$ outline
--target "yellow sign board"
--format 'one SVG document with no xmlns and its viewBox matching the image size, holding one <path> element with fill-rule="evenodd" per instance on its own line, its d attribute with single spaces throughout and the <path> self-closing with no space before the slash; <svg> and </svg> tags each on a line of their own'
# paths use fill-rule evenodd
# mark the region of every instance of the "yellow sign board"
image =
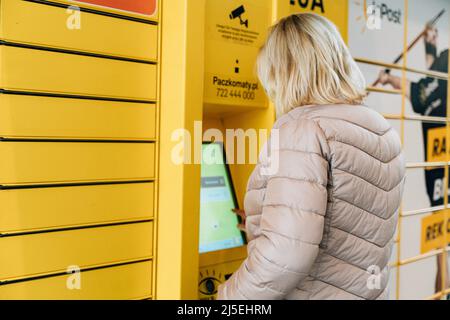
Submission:
<svg viewBox="0 0 450 320">
<path fill-rule="evenodd" d="M 255 70 L 255 64 L 259 49 L 265 41 L 270 22 L 271 9 L 270 0 L 231 0 L 227 1 L 219 0 L 206 0 L 205 60 L 205 80 L 204 99 L 207 104 L 232 105 L 256 107 L 266 107 L 266 99 L 264 90 L 258 81 Z"/>
<path fill-rule="evenodd" d="M 448 243 L 449 240 L 448 235 L 450 232 L 450 216 L 447 214 L 449 210 L 444 210 L 438 211 L 422 219 L 421 240 L 421 253 L 423 254 L 432 250 L 445 247 Z"/>
<path fill-rule="evenodd" d="M 338 28 L 344 40 L 347 42 L 348 24 L 348 0 L 282 0 L 278 1 L 277 16 L 280 18 L 293 14 L 311 12 L 325 17 L 332 21 Z"/>
<path fill-rule="evenodd" d="M 428 129 L 427 148 L 427 162 L 436 162 L 447 161 L 446 156 L 446 127 L 446 126 Z"/>
</svg>

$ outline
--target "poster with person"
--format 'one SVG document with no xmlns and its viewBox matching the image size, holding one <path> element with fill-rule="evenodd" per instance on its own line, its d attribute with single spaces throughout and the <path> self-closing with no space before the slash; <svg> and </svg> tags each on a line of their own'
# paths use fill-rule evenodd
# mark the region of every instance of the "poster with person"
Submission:
<svg viewBox="0 0 450 320">
<path fill-rule="evenodd" d="M 403 204 L 404 217 L 401 223 L 400 260 L 411 258 L 435 249 L 439 243 L 428 231 L 445 216 L 444 211 L 445 198 L 448 194 L 448 184 L 445 180 L 445 163 L 448 159 L 446 141 L 448 58 L 450 15 L 450 1 L 446 0 L 365 0 L 349 0 L 348 41 L 351 52 L 357 61 L 366 79 L 369 93 L 365 103 L 388 118 L 403 137 L 404 151 L 408 165 Z M 444 272 L 440 255 L 399 267 L 400 279 L 415 278 L 421 281 L 400 281 L 400 298 L 422 299 L 442 290 L 442 276 Z M 415 292 L 425 296 L 410 296 Z"/>
<path fill-rule="evenodd" d="M 444 162 L 448 161 L 446 141 L 447 131 L 446 122 L 447 110 L 449 26 L 450 2 L 445 0 L 434 0 L 425 2 L 418 0 L 409 0 L 405 50 L 400 56 L 408 68 L 404 78 L 388 69 L 381 70 L 376 81 L 378 87 L 388 89 L 405 91 L 404 124 L 403 128 L 405 156 L 408 164 L 417 168 L 408 169 L 405 189 L 403 210 L 408 215 L 402 222 L 401 258 L 406 259 L 445 246 L 445 235 L 440 242 L 430 235 L 430 228 L 440 220 L 445 221 L 445 212 L 443 207 L 446 203 L 445 198 L 448 193 Z M 429 292 L 430 295 L 443 289 L 442 275 L 446 273 L 448 279 L 448 271 L 443 269 L 442 256 L 437 254 L 436 258 L 423 259 L 420 263 L 400 268 L 408 269 L 411 274 L 417 276 L 434 274 L 429 270 L 435 270 L 434 277 L 425 282 L 400 283 L 400 292 Z M 423 214 L 409 215 L 415 212 Z"/>
</svg>

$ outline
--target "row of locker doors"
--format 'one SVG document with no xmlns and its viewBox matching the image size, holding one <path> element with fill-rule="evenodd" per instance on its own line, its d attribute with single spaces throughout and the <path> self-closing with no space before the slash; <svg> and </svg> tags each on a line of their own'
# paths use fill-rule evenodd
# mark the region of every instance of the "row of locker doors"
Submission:
<svg viewBox="0 0 450 320">
<path fill-rule="evenodd" d="M 154 253 L 154 231 L 156 227 L 155 196 L 158 184 L 156 170 L 158 143 L 158 19 L 133 19 L 125 14 L 114 14 L 109 10 L 80 5 L 80 28 L 71 29 L 67 22 L 73 12 L 70 1 L 40 1 L 2 0 L 0 8 L 0 270 L 0 299 L 147 299 L 153 296 Z M 80 286 L 71 286 L 72 277 L 80 277 Z M 71 274 L 72 266 L 82 273 Z"/>
</svg>

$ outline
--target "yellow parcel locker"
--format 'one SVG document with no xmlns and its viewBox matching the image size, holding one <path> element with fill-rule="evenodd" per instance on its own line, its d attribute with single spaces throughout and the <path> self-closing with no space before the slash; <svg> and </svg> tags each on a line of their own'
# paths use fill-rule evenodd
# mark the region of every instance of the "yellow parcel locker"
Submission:
<svg viewBox="0 0 450 320">
<path fill-rule="evenodd" d="M 39 275 L 65 272 L 74 266 L 84 268 L 152 257 L 153 222 L 146 222 L 113 226 L 80 229 L 45 233 L 40 233 L 17 236 L 3 237 L 0 242 L 0 281 L 31 277 Z"/>
<path fill-rule="evenodd" d="M 0 46 L 0 63 L 1 67 L 0 82 L 0 88 L 13 91 L 24 91 L 87 96 L 98 96 L 112 98 L 151 101 L 157 100 L 157 69 L 156 64 L 140 63 L 93 57 L 74 54 L 7 46 Z"/>
<path fill-rule="evenodd" d="M 0 236 L 13 233 L 78 226 L 136 220 L 152 219 L 154 215 L 154 183 L 126 183 L 122 184 L 92 185 L 45 188 L 25 188 L 0 190 Z"/>
<path fill-rule="evenodd" d="M 154 178 L 155 148 L 154 143 L 127 143 L 93 142 L 20 142 L 1 141 L 0 146 L 0 184 L 6 185 L 13 184 L 63 183 L 72 182 L 127 180 L 139 180 Z"/>
<path fill-rule="evenodd" d="M 146 261 L 144 262 L 136 263 L 80 272 L 80 290 L 75 289 L 69 290 L 67 284 L 70 275 L 63 275 L 52 277 L 43 278 L 31 281 L 18 282 L 6 285 L 0 285 L 0 300 L 13 300 L 17 299 L 32 300 L 123 300 L 150 298 L 152 294 L 152 261 Z"/>
<path fill-rule="evenodd" d="M 84 11 L 79 13 L 69 12 L 65 6 L 52 6 L 47 4 L 16 0 L 2 0 L 0 10 L 0 39 L 8 41 L 57 48 L 123 57 L 126 58 L 157 61 L 158 27 L 154 24 L 132 21 Z"/>
<path fill-rule="evenodd" d="M 156 105 L 149 103 L 119 102 L 84 99 L 61 98 L 5 94 L 0 94 L 0 137 L 34 137 L 97 139 L 154 140 L 156 136 Z"/>
</svg>

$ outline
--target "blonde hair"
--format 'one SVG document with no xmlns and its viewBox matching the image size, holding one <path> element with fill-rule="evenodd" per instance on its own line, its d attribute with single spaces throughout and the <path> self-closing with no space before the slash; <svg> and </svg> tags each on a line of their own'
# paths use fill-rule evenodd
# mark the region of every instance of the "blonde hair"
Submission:
<svg viewBox="0 0 450 320">
<path fill-rule="evenodd" d="M 361 104 L 366 95 L 364 77 L 350 54 L 348 49 L 334 24 L 325 18 L 311 13 L 304 13 L 289 16 L 281 20 L 271 28 L 266 42 L 260 51 L 257 63 L 258 76 L 268 95 L 275 105 L 279 116 L 299 106 L 333 104 Z"/>
</svg>

